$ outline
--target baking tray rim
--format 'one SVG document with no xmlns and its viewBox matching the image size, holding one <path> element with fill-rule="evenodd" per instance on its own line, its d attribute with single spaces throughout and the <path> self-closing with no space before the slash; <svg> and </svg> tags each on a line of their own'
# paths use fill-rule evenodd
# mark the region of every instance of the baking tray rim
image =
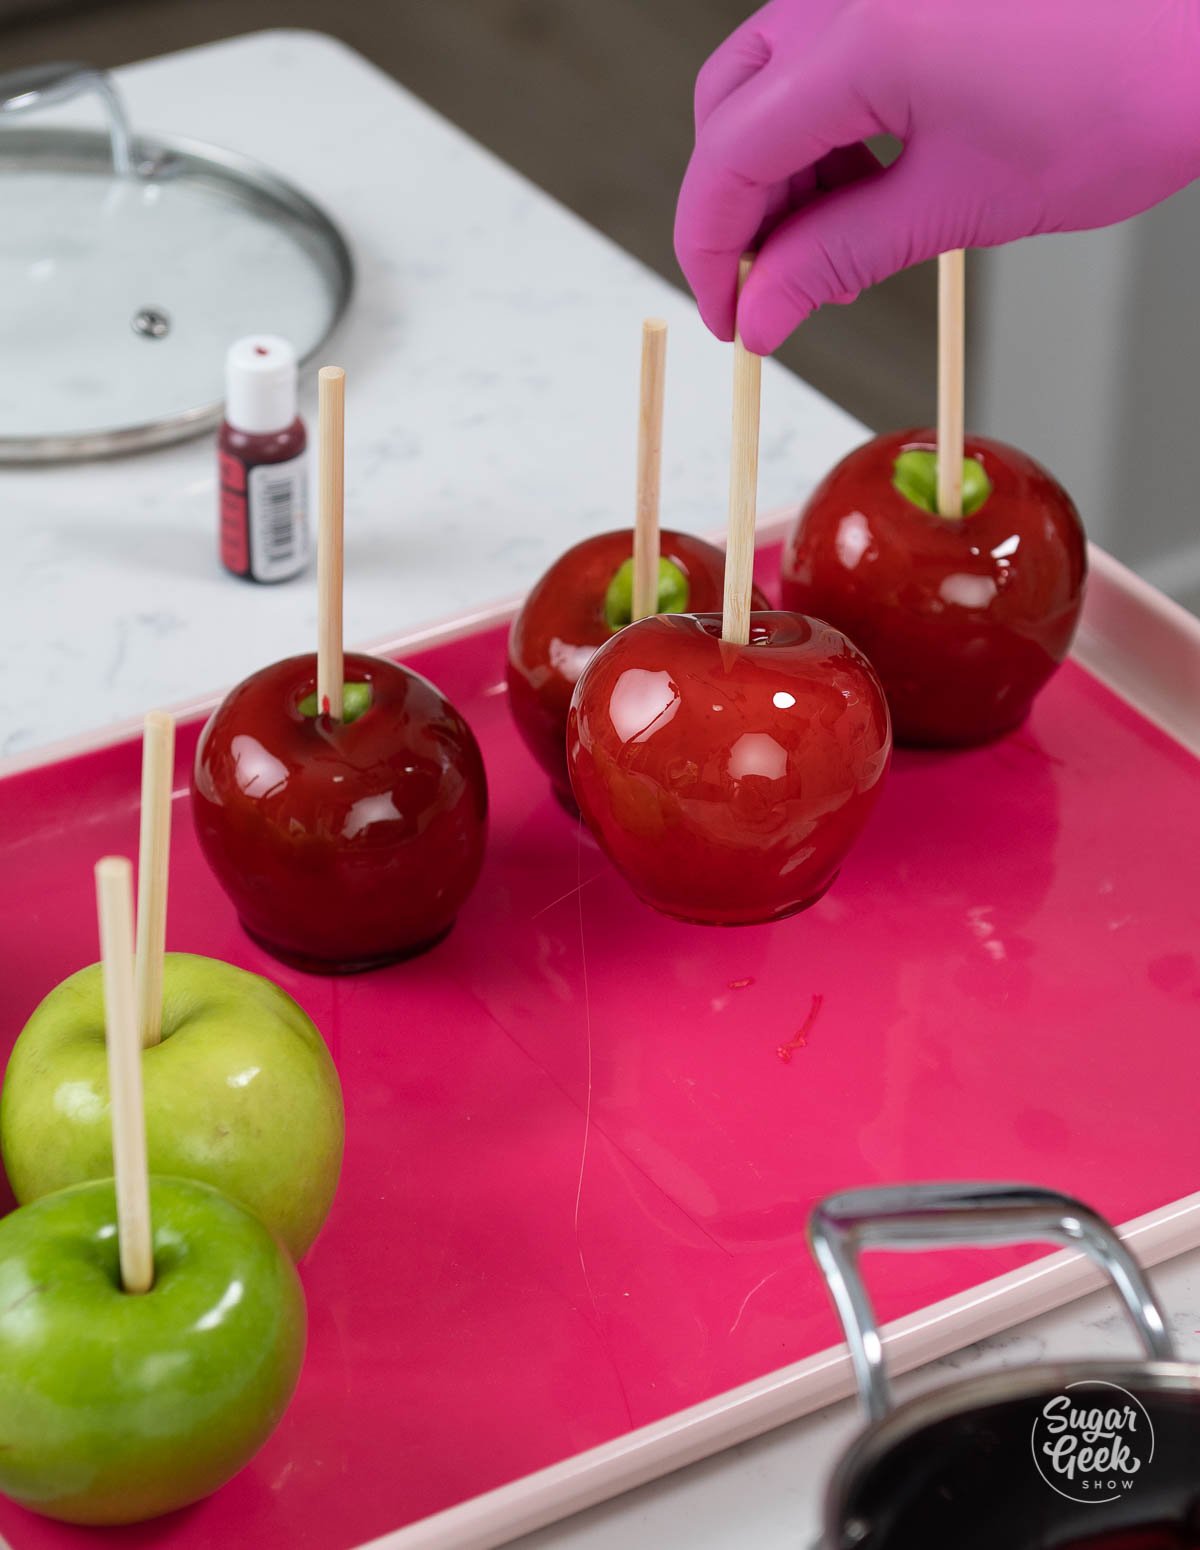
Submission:
<svg viewBox="0 0 1200 1550">
<path fill-rule="evenodd" d="M 846 1345 L 839 1344 L 360 1545 L 356 1550 L 490 1550 L 853 1395 L 854 1378 Z M 1200 621 L 1093 543 L 1089 545 L 1090 572 L 1081 625 L 1071 655 L 1075 661 L 1162 731 L 1200 759 Z M 1060 1250 L 884 1325 L 883 1340 L 889 1369 L 900 1374 L 1071 1302 L 1103 1286 L 1104 1274 L 1079 1252 Z M 1119 1225 L 1119 1234 L 1147 1269 L 1200 1246 L 1200 1195 L 1198 1191 Z M 517 596 L 358 647 L 374 655 L 397 656 L 441 645 L 510 621 L 521 605 Z M 0 779 L 108 747 L 141 735 L 140 716 L 0 759 Z M 783 540 L 798 508 L 790 507 L 764 518 L 757 527 L 760 547 Z M 169 708 L 181 722 L 210 713 L 225 695 L 223 690 L 188 698 Z"/>
<path fill-rule="evenodd" d="M 1200 620 L 1096 544 L 1088 542 L 1089 570 L 1084 609 L 1070 657 L 1155 725 L 1200 758 Z M 415 627 L 399 635 L 377 637 L 346 648 L 368 654 L 395 657 L 453 642 L 467 635 L 512 622 L 524 599 L 519 593 Z M 0 779 L 118 744 L 142 734 L 141 714 L 0 758 Z M 199 693 L 161 707 L 181 722 L 212 713 L 229 689 L 223 688 Z M 775 510 L 757 523 L 756 544 L 760 549 L 783 541 L 800 508 L 799 503 Z M 701 535 L 724 547 L 725 529 Z M 1175 682 L 1161 680 L 1171 666 L 1181 670 Z M 1143 633 L 1128 630 L 1132 624 L 1143 626 Z M 1168 648 L 1175 661 L 1167 663 Z"/>
</svg>

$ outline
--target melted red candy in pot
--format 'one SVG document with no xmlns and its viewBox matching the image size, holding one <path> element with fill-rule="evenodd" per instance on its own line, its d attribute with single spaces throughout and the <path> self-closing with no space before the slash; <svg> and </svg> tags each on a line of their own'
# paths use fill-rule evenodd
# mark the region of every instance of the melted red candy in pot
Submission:
<svg viewBox="0 0 1200 1550">
<path fill-rule="evenodd" d="M 588 538 L 564 553 L 535 585 L 513 623 L 508 642 L 507 678 L 511 711 L 526 745 L 550 778 L 558 797 L 570 808 L 574 806 L 566 760 L 567 717 L 576 682 L 596 649 L 614 635 L 605 616 L 605 596 L 615 574 L 633 552 L 633 530 L 623 529 Z M 660 534 L 660 555 L 680 569 L 688 583 L 688 612 L 705 612 L 722 607 L 725 552 L 699 538 L 665 529 Z M 766 609 L 770 604 L 756 587 L 752 607 Z"/>
<path fill-rule="evenodd" d="M 1066 491 L 1038 464 L 1015 448 L 980 437 L 967 437 L 965 452 L 981 464 L 993 487 L 979 509 L 959 519 L 946 519 L 923 510 L 892 485 L 896 459 L 905 450 L 936 448 L 932 431 L 882 435 L 845 457 L 815 490 L 784 548 L 783 605 L 827 620 L 845 632 L 871 660 L 887 691 L 897 741 L 918 745 L 969 745 L 997 737 L 1022 722 L 1034 697 L 1067 654 L 1079 619 L 1086 572 L 1086 542 L 1076 509 Z"/>
<path fill-rule="evenodd" d="M 431 683 L 383 659 L 347 653 L 345 682 L 370 686 L 370 705 L 357 719 L 338 723 L 301 711 L 301 702 L 316 690 L 315 656 L 296 656 L 255 673 L 230 693 L 200 734 L 192 783 L 193 812 L 201 848 L 250 935 L 285 962 L 320 971 L 349 971 L 411 955 L 436 942 L 448 931 L 480 872 L 486 836 L 487 782 L 479 748 L 467 723 Z"/>
<path fill-rule="evenodd" d="M 891 741 L 887 708 L 879 681 L 865 657 L 830 625 L 788 612 L 752 614 L 750 643 L 744 647 L 722 642 L 720 615 L 656 617 L 631 625 L 597 651 L 579 681 L 569 718 L 568 757 L 578 807 L 603 848 L 642 899 L 668 915 L 706 924 L 748 924 L 779 919 L 813 904 L 828 888 L 871 811 L 889 762 Z"/>
</svg>

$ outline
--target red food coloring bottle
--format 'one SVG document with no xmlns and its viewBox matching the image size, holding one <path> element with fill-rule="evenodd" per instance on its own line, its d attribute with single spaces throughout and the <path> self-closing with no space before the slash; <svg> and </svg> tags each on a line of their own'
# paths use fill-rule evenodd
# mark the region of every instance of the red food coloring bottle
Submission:
<svg viewBox="0 0 1200 1550">
<path fill-rule="evenodd" d="M 220 498 L 220 557 L 225 567 L 235 575 L 264 584 L 286 580 L 304 571 L 309 559 L 307 437 L 305 426 L 297 411 L 297 360 L 293 347 L 281 337 L 262 335 L 238 340 L 229 350 L 226 369 L 226 411 L 218 435 Z"/>
</svg>

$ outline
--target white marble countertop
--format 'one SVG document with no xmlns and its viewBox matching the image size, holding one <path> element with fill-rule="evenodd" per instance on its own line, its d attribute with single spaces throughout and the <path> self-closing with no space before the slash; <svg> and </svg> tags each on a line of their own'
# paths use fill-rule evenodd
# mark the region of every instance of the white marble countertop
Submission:
<svg viewBox="0 0 1200 1550">
<path fill-rule="evenodd" d="M 708 337 L 688 300 L 340 44 L 310 33 L 272 32 L 153 60 L 118 73 L 135 127 L 233 146 L 289 177 L 326 208 L 347 234 L 358 268 L 357 297 L 327 356 L 347 369 L 347 510 L 345 622 L 348 642 L 366 642 L 521 593 L 571 541 L 632 520 L 639 333 L 643 316 L 658 314 L 670 321 L 663 521 L 702 533 L 721 528 L 726 511 L 729 351 Z M 263 588 L 231 578 L 216 561 L 216 471 L 212 437 L 160 452 L 60 469 L 5 470 L 1 475 L 7 564 L 0 579 L 0 646 L 9 697 L 0 756 L 224 687 L 260 665 L 315 643 L 314 579 Z M 760 505 L 765 510 L 797 500 L 862 433 L 856 422 L 780 367 L 765 373 Z M 95 121 L 95 107 L 72 105 L 55 117 Z M 308 381 L 303 406 L 313 428 L 316 396 Z M 304 111 L 314 101 L 338 105 L 333 115 Z"/>
<path fill-rule="evenodd" d="M 671 324 L 664 480 L 664 521 L 700 532 L 720 528 L 727 482 L 728 350 L 707 337 L 687 300 L 339 44 L 312 34 L 277 31 L 153 61 L 119 72 L 136 126 L 232 145 L 285 173 L 321 202 L 344 228 L 357 258 L 359 290 L 349 318 L 328 354 L 348 370 L 346 629 L 350 641 L 374 639 L 518 594 L 570 541 L 631 519 L 638 331 L 642 316 L 660 314 Z M 316 636 L 312 578 L 268 589 L 229 578 L 216 563 L 215 459 L 211 437 L 162 452 L 67 468 L 0 473 L 7 561 L 0 579 L 0 658 L 6 666 L 7 714 L 0 755 L 13 754 L 227 686 L 264 662 L 309 646 Z M 857 1421 L 848 1404 L 816 1415 L 522 1541 L 527 1550 L 796 1549 L 816 1532 L 822 1482 Z M 781 368 L 768 364 L 764 379 L 761 509 L 794 502 L 864 433 L 850 418 Z M 905 1379 L 901 1392 L 974 1364 L 1032 1362 L 1047 1354 L 1122 1355 L 1133 1347 L 1112 1298 L 1094 1297 Z M 1200 1357 L 1200 1255 L 1186 1256 L 1155 1274 L 1184 1354 Z M 314 101 L 337 105 L 336 115 L 306 112 Z"/>
</svg>

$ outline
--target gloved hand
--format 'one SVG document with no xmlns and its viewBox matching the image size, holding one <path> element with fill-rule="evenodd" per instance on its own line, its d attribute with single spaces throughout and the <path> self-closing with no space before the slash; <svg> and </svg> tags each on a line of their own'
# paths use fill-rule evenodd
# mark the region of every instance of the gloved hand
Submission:
<svg viewBox="0 0 1200 1550">
<path fill-rule="evenodd" d="M 704 65 L 695 87 L 696 145 L 679 195 L 675 250 L 707 324 L 721 339 L 733 338 L 738 256 L 747 248 L 761 249 L 737 309 L 742 336 L 749 349 L 767 354 L 822 303 L 851 301 L 863 288 L 949 248 L 996 245 L 1030 234 L 1102 226 L 1140 212 L 1200 175 L 1200 7 L 1195 0 L 771 0 L 736 31 Z M 884 171 L 861 142 L 885 130 L 905 143 L 900 159 Z"/>
</svg>

